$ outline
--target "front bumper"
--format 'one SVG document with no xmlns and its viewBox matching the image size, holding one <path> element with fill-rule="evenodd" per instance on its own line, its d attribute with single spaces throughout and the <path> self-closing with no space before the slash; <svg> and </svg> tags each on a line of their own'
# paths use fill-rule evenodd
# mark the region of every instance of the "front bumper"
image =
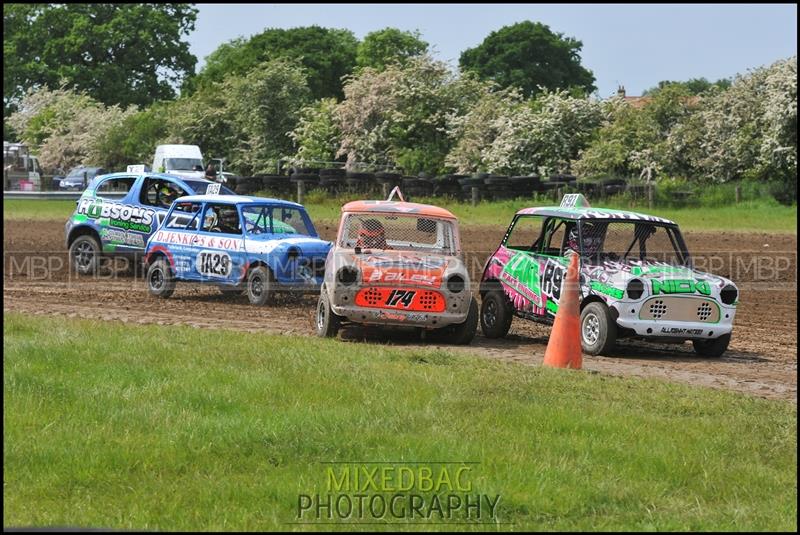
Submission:
<svg viewBox="0 0 800 535">
<path fill-rule="evenodd" d="M 367 324 L 374 324 L 413 327 L 420 327 L 428 329 L 440 328 L 450 325 L 463 323 L 467 317 L 467 312 L 447 312 L 431 313 L 390 309 L 361 307 L 353 305 L 343 306 L 332 305 L 333 312 L 352 322 Z"/>
<path fill-rule="evenodd" d="M 736 306 L 727 306 L 707 298 L 677 297 L 652 297 L 639 302 L 619 302 L 613 307 L 618 315 L 616 322 L 619 326 L 634 332 L 636 336 L 644 338 L 704 339 L 714 339 L 732 332 Z M 697 307 L 706 306 L 702 303 L 709 303 L 708 311 L 704 317 L 705 321 L 698 320 Z M 680 304 L 681 310 L 670 317 L 671 310 Z M 663 306 L 664 302 L 667 308 L 653 309 L 652 306 Z M 660 315 L 661 319 L 655 319 Z"/>
</svg>

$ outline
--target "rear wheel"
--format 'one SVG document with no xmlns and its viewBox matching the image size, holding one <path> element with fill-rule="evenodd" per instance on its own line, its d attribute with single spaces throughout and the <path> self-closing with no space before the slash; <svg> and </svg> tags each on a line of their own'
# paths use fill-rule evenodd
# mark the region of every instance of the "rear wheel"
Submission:
<svg viewBox="0 0 800 535">
<path fill-rule="evenodd" d="M 583 352 L 589 355 L 605 354 L 612 350 L 616 343 L 617 333 L 617 328 L 616 323 L 611 317 L 608 308 L 605 304 L 598 302 L 593 302 L 586 305 L 581 313 L 581 341 Z"/>
<path fill-rule="evenodd" d="M 717 358 L 722 356 L 727 349 L 732 335 L 729 333 L 715 339 L 709 340 L 693 340 L 693 345 L 695 352 L 699 355 L 704 357 Z"/>
<path fill-rule="evenodd" d="M 162 257 L 158 259 L 149 266 L 147 273 L 148 290 L 151 295 L 162 298 L 169 298 L 173 293 L 175 289 L 175 279 L 170 267 L 166 259 Z"/>
<path fill-rule="evenodd" d="M 89 235 L 85 235 L 77 237 L 70 246 L 69 253 L 71 264 L 75 271 L 82 275 L 91 275 L 96 273 L 100 265 L 100 258 L 101 248 L 99 242 L 93 237 Z"/>
<path fill-rule="evenodd" d="M 257 266 L 249 272 L 247 280 L 247 287 L 246 289 L 248 298 L 251 304 L 261 306 L 273 303 L 275 290 L 274 285 L 274 278 L 270 269 L 264 266 Z"/>
<path fill-rule="evenodd" d="M 513 306 L 501 288 L 486 293 L 482 299 L 480 315 L 481 327 L 484 336 L 488 338 L 500 338 L 505 336 L 509 331 L 513 318 Z"/>
</svg>

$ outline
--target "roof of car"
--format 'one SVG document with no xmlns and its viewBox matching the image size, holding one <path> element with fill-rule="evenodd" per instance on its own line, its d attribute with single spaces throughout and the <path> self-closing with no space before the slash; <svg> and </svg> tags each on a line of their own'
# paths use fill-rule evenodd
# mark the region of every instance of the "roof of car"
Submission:
<svg viewBox="0 0 800 535">
<path fill-rule="evenodd" d="M 302 208 L 302 205 L 287 200 L 253 196 L 215 194 L 217 195 L 193 195 L 180 197 L 174 202 L 221 202 L 235 204 L 262 204 L 266 203 L 294 207 Z"/>
<path fill-rule="evenodd" d="M 547 207 L 531 207 L 522 209 L 517 211 L 517 215 L 540 215 L 565 218 L 566 219 L 596 219 L 641 220 L 675 225 L 674 221 L 659 217 L 635 212 L 603 208 L 585 207 L 579 207 L 567 208 L 556 206 L 549 206 Z"/>
<path fill-rule="evenodd" d="M 458 219 L 451 212 L 443 208 L 431 205 L 401 201 L 367 200 L 353 201 L 342 206 L 342 212 L 371 213 L 402 213 L 449 219 Z"/>
</svg>

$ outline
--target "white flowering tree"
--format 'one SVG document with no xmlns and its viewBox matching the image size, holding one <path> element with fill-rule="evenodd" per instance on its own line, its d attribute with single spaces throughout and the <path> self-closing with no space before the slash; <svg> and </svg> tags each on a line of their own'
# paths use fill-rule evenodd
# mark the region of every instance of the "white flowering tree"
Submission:
<svg viewBox="0 0 800 535">
<path fill-rule="evenodd" d="M 321 99 L 302 109 L 297 127 L 289 135 L 298 149 L 292 159 L 292 163 L 300 166 L 316 162 L 333 162 L 340 147 L 342 134 L 336 119 L 336 112 L 337 102 L 335 98 Z"/>
<path fill-rule="evenodd" d="M 17 111 L 8 118 L 9 122 L 22 139 L 36 153 L 43 168 L 65 170 L 78 165 L 105 165 L 105 154 L 102 148 L 103 141 L 109 130 L 120 124 L 129 116 L 136 112 L 136 108 L 132 106 L 124 110 L 118 106 L 107 107 L 82 92 L 78 92 L 62 87 L 53 91 L 44 87 L 27 92 L 20 103 Z"/>
<path fill-rule="evenodd" d="M 482 159 L 489 171 L 506 174 L 527 173 L 538 173 L 543 175 L 571 171 L 570 163 L 589 141 L 594 130 L 599 126 L 602 116 L 600 103 L 592 99 L 572 97 L 567 91 L 543 91 L 537 98 L 520 106 L 511 106 L 507 113 L 493 120 L 491 127 L 499 133 L 483 153 Z"/>
</svg>

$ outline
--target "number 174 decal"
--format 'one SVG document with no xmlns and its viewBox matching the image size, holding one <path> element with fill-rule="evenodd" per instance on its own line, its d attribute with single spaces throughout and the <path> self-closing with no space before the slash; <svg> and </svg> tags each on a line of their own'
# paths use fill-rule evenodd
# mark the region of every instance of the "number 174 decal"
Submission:
<svg viewBox="0 0 800 535">
<path fill-rule="evenodd" d="M 389 295 L 385 303 L 388 306 L 394 307 L 401 305 L 407 309 L 412 303 L 417 291 L 407 290 L 402 290 L 394 289 Z"/>
</svg>

